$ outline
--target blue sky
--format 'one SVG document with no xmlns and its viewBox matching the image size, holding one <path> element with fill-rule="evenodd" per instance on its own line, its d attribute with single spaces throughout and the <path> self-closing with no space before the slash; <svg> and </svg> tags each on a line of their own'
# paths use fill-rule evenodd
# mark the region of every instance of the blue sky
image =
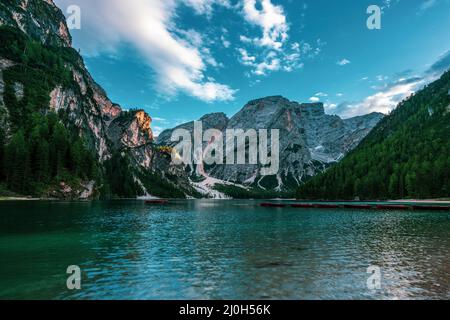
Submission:
<svg viewBox="0 0 450 320">
<path fill-rule="evenodd" d="M 400 100 L 436 77 L 450 66 L 448 51 L 450 47 L 450 0 L 189 0 L 54 0 L 64 12 L 69 5 L 76 4 L 81 8 L 81 30 L 70 30 L 74 38 L 74 47 L 79 48 L 94 79 L 105 88 L 110 98 L 124 108 L 144 108 L 153 118 L 156 133 L 182 122 L 198 119 L 206 113 L 223 112 L 231 116 L 242 108 L 248 100 L 273 95 L 281 95 L 299 102 L 321 101 L 325 103 L 327 112 L 347 117 L 378 111 L 388 113 Z M 369 30 L 366 25 L 367 9 L 370 4 L 379 5 L 383 12 L 381 30 Z"/>
</svg>

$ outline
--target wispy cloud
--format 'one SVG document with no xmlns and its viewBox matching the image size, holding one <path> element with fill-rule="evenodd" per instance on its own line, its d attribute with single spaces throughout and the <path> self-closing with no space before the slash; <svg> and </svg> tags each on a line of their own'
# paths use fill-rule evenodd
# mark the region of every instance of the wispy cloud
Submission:
<svg viewBox="0 0 450 320">
<path fill-rule="evenodd" d="M 400 0 L 383 0 L 381 8 L 381 9 L 384 13 L 387 9 L 389 9 L 400 2 Z"/>
<path fill-rule="evenodd" d="M 419 10 L 421 11 L 425 11 L 433 7 L 437 4 L 438 1 L 436 0 L 427 0 L 425 1 L 420 5 Z"/>
<path fill-rule="evenodd" d="M 344 66 L 350 64 L 351 62 L 351 61 L 345 58 L 344 59 L 337 61 L 336 64 L 340 66 Z"/>
<path fill-rule="evenodd" d="M 195 11 L 198 14 L 210 16 L 212 15 L 214 5 L 219 5 L 227 7 L 231 7 L 232 6 L 229 0 L 184 0 L 185 4 L 192 7 Z"/>
<path fill-rule="evenodd" d="M 244 18 L 249 22 L 261 28 L 262 32 L 262 37 L 252 39 L 254 43 L 260 46 L 276 50 L 280 50 L 287 38 L 289 29 L 283 7 L 279 5 L 275 5 L 269 0 L 243 0 L 243 10 Z M 261 9 L 257 8 L 257 3 L 258 3 Z"/>
<path fill-rule="evenodd" d="M 225 84 L 221 84 L 207 75 L 207 69 L 221 66 L 212 56 L 210 50 L 203 41 L 201 35 L 192 30 L 181 30 L 177 28 L 174 22 L 177 7 L 181 2 L 174 0 L 130 0 L 126 2 L 121 0 L 56 0 L 56 3 L 62 7 L 75 4 L 82 8 L 83 16 L 82 49 L 85 54 L 95 54 L 118 51 L 121 45 L 131 45 L 138 50 L 144 60 L 156 74 L 156 82 L 157 90 L 169 96 L 182 92 L 207 102 L 232 100 L 236 91 Z M 221 5 L 228 6 L 230 2 L 223 0 L 188 0 L 184 4 L 192 7 L 197 14 L 211 14 L 213 5 Z"/>
<path fill-rule="evenodd" d="M 336 107 L 333 111 L 346 118 L 361 115 L 373 112 L 379 112 L 387 114 L 393 110 L 400 102 L 427 84 L 435 80 L 450 68 L 450 51 L 445 52 L 447 53 L 442 54 L 432 66 L 421 75 L 412 75 L 410 70 L 406 73 L 399 73 L 396 80 L 390 83 L 385 84 L 383 89 L 359 102 L 345 102 Z M 388 78 L 383 76 L 382 81 Z"/>
<path fill-rule="evenodd" d="M 409 83 L 400 83 L 393 85 L 386 89 L 368 97 L 361 102 L 357 103 L 343 103 L 337 107 L 339 114 L 345 118 L 362 115 L 374 112 L 379 112 L 387 114 L 397 106 L 399 102 L 415 92 L 415 91 L 422 82 L 423 85 L 423 80 Z"/>
<path fill-rule="evenodd" d="M 424 14 L 429 10 L 439 5 L 444 4 L 448 6 L 450 4 L 450 0 L 426 0 L 422 2 L 418 8 L 418 10 L 417 14 L 420 15 Z M 448 8 L 445 9 L 448 10 Z"/>
<path fill-rule="evenodd" d="M 263 76 L 267 75 L 271 72 L 280 71 L 290 72 L 303 67 L 300 57 L 313 54 L 317 55 L 320 51 L 324 43 L 319 40 L 316 49 L 306 43 L 305 44 L 296 42 L 289 43 L 289 31 L 290 29 L 284 9 L 281 5 L 274 5 L 271 0 L 242 0 L 242 6 L 241 11 L 245 21 L 259 29 L 260 36 L 255 37 L 244 34 L 239 37 L 243 47 L 238 48 L 239 56 L 239 61 L 244 65 L 252 68 L 251 73 L 258 76 Z"/>
</svg>

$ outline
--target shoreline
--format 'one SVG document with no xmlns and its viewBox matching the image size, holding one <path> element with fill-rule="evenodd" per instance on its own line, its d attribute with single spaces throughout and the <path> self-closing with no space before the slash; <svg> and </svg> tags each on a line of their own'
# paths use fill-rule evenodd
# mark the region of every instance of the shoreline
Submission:
<svg viewBox="0 0 450 320">
<path fill-rule="evenodd" d="M 390 200 L 386 202 L 399 203 L 407 203 L 426 204 L 431 204 L 435 203 L 444 204 L 450 204 L 450 199 L 416 199 L 408 200 L 402 199 L 404 200 Z"/>
<path fill-rule="evenodd" d="M 37 201 L 46 200 L 44 199 L 28 197 L 0 197 L 0 202 L 3 201 Z"/>
<path fill-rule="evenodd" d="M 445 198 L 445 199 L 439 198 L 441 199 L 410 199 L 386 200 L 358 201 L 361 203 L 386 202 L 384 203 L 399 203 L 422 204 L 446 204 L 450 205 L 450 199 Z M 0 202 L 15 201 L 44 201 L 65 202 L 70 201 L 78 202 L 80 201 L 87 202 L 98 201 L 96 200 L 69 200 L 65 199 L 45 198 L 36 198 L 23 196 L 9 197 L 4 197 L 0 196 Z M 289 199 L 253 199 L 251 200 L 265 201 L 263 200 L 272 201 L 290 201 L 305 202 L 301 200 Z M 132 200 L 141 201 L 150 200 L 146 198 L 138 197 L 139 198 L 115 199 L 111 199 L 109 200 L 122 201 L 120 200 L 128 201 Z M 313 202 L 320 202 L 324 203 L 335 202 L 337 201 L 310 201 Z M 195 199 L 198 200 L 222 200 L 220 199 L 211 199 L 206 198 L 202 199 Z M 250 200 L 248 199 L 227 199 L 230 200 Z M 183 200 L 181 199 L 166 199 L 169 200 Z M 352 202 L 350 201 L 338 201 L 341 202 Z M 158 198 L 150 198 L 153 199 L 160 199 Z"/>
</svg>

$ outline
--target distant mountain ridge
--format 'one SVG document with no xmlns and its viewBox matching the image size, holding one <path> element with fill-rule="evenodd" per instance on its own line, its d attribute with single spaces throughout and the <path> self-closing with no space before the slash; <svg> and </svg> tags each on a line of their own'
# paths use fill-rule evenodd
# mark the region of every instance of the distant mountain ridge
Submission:
<svg viewBox="0 0 450 320">
<path fill-rule="evenodd" d="M 215 113 L 204 116 L 200 120 L 203 124 L 204 130 L 214 128 L 223 132 L 227 129 L 256 129 L 280 129 L 280 170 L 277 176 L 260 176 L 261 165 L 219 165 L 208 167 L 206 171 L 207 175 L 215 179 L 215 183 L 225 182 L 263 190 L 273 190 L 279 192 L 295 190 L 298 186 L 339 160 L 359 143 L 385 115 L 376 113 L 344 120 L 337 116 L 326 114 L 322 103 L 311 103 L 301 104 L 289 100 L 281 96 L 272 96 L 248 102 L 236 115 L 229 119 L 222 113 Z M 193 121 L 162 132 L 157 139 L 157 144 L 172 146 L 176 144 L 170 141 L 173 130 L 181 128 L 193 132 Z M 199 176 L 195 167 L 190 167 L 190 175 Z"/>
</svg>

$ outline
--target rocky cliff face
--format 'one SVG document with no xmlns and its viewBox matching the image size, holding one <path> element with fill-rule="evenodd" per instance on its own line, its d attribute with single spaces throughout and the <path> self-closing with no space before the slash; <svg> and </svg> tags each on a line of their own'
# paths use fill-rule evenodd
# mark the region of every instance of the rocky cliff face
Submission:
<svg viewBox="0 0 450 320">
<path fill-rule="evenodd" d="M 121 113 L 111 121 L 108 127 L 108 136 L 113 143 L 115 149 L 119 150 L 128 151 L 129 155 L 133 158 L 134 162 L 144 169 L 152 169 L 152 160 L 154 152 L 153 145 L 153 133 L 151 127 L 152 120 L 148 114 L 141 110 L 138 111 Z"/>
<path fill-rule="evenodd" d="M 3 78 L 3 71 L 8 68 L 14 65 L 14 63 L 8 59 L 0 58 L 0 128 L 3 133 L 7 137 L 10 135 L 9 112 L 5 105 L 3 97 L 4 96 L 5 84 Z"/>
<path fill-rule="evenodd" d="M 32 37 L 39 40 L 46 45 L 70 47 L 73 42 L 66 24 L 64 16 L 60 9 L 56 6 L 52 0 L 2 0 L 0 3 L 0 25 L 7 25 L 16 27 Z"/>
<path fill-rule="evenodd" d="M 72 49 L 68 49 L 72 58 L 71 63 L 67 63 L 65 67 L 70 73 L 72 80 L 71 86 L 57 85 L 49 93 L 49 100 L 48 111 L 64 115 L 62 120 L 67 127 L 74 128 L 83 139 L 91 150 L 96 153 L 99 164 L 111 159 L 113 153 L 129 158 L 131 165 L 134 169 L 132 174 L 135 181 L 142 186 L 143 194 L 152 192 L 140 179 L 144 173 L 149 171 L 161 173 L 158 166 L 152 166 L 155 156 L 150 116 L 141 110 L 130 111 L 124 112 L 120 106 L 110 101 L 105 92 L 93 79 L 87 70 L 81 57 Z M 19 29 L 33 39 L 38 41 L 44 45 L 56 48 L 71 48 L 71 37 L 67 27 L 63 13 L 51 0 L 1 0 L 0 5 L 0 26 L 6 26 Z M 0 55 L 0 126 L 8 136 L 10 124 L 8 111 L 3 102 L 4 85 L 2 72 L 15 64 Z M 66 198 L 71 197 L 88 198 L 96 187 L 92 181 L 86 181 L 85 186 L 79 190 L 70 190 L 63 180 L 53 192 L 51 196 Z M 24 91 L 23 85 L 18 83 L 14 85 L 18 98 Z M 166 169 L 170 169 L 170 161 L 167 165 L 162 157 L 157 163 Z"/>
<path fill-rule="evenodd" d="M 257 129 L 278 129 L 280 133 L 280 169 L 277 175 L 271 176 L 260 176 L 261 165 L 216 165 L 206 169 L 206 176 L 202 173 L 204 179 L 212 178 L 213 183 L 230 183 L 270 190 L 281 191 L 292 190 L 311 177 L 324 170 L 332 164 L 338 161 L 358 144 L 383 117 L 382 114 L 375 113 L 360 117 L 344 120 L 339 117 L 325 114 L 323 104 L 319 103 L 311 104 L 301 104 L 290 101 L 280 96 L 276 96 L 251 101 L 239 112 L 235 116 L 228 120 L 224 114 L 211 114 L 202 118 L 204 129 L 214 128 L 224 132 L 228 129 Z M 169 130 L 162 133 L 158 139 L 158 144 L 175 146 L 170 140 L 173 130 Z M 193 123 L 189 123 L 177 127 L 193 131 Z M 197 167 L 191 173 L 198 176 L 199 172 Z"/>
</svg>

